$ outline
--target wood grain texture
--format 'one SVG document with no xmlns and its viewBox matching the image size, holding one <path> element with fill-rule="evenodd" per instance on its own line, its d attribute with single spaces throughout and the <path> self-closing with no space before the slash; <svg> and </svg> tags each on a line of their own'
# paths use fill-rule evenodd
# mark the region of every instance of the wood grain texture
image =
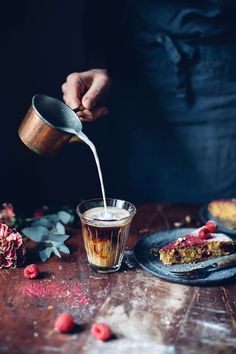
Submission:
<svg viewBox="0 0 236 354">
<path fill-rule="evenodd" d="M 12 270 L 1 270 L 0 304 L 1 314 L 0 339 L 0 353 L 21 354 L 61 353 L 66 354 L 84 353 L 95 354 L 145 354 L 149 352 L 161 354 L 185 353 L 190 354 L 200 353 L 209 354 L 236 353 L 236 282 L 232 281 L 220 287 L 196 287 L 179 285 L 163 281 L 137 268 L 129 269 L 125 264 L 119 272 L 112 274 L 97 274 L 89 268 L 83 246 L 80 230 L 72 230 L 68 244 L 73 254 L 61 258 L 53 257 L 44 264 L 39 261 L 35 254 L 34 245 L 31 241 L 27 241 L 28 263 L 38 262 L 41 273 L 40 280 L 26 280 L 23 275 L 23 267 Z M 186 226 L 199 226 L 198 206 L 190 205 L 169 205 L 152 204 L 140 206 L 132 226 L 127 248 L 131 249 L 139 239 L 152 232 L 174 227 L 175 222 L 179 222 Z M 55 318 L 64 311 L 69 311 L 74 315 L 77 325 L 73 333 L 67 335 L 58 333 L 53 330 Z M 104 343 L 93 338 L 90 333 L 90 327 L 93 322 L 105 322 L 111 326 L 115 337 Z"/>
</svg>

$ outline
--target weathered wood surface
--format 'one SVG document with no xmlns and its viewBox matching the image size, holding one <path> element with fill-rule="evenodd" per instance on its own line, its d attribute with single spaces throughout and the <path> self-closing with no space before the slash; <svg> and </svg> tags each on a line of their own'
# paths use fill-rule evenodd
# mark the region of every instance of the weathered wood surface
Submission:
<svg viewBox="0 0 236 354">
<path fill-rule="evenodd" d="M 161 354 L 184 353 L 188 354 L 195 353 L 213 354 L 236 353 L 236 280 L 222 286 L 210 287 L 190 287 L 166 282 L 151 275 L 138 268 L 132 269 L 124 268 L 115 274 L 99 275 L 89 269 L 84 251 L 80 230 L 74 230 L 68 244 L 72 250 L 72 254 L 61 259 L 53 257 L 45 263 L 38 262 L 42 276 L 36 280 L 26 280 L 23 275 L 23 267 L 12 270 L 1 270 L 0 304 L 1 310 L 0 341 L 0 353 L 21 354 L 57 353 L 70 354 L 86 353 L 93 354 L 139 354 L 156 353 Z M 192 221 L 188 226 L 199 226 L 198 206 L 164 205 L 153 204 L 139 207 L 133 223 L 127 248 L 132 248 L 138 239 L 151 232 L 172 227 L 175 221 L 184 221 L 185 216 L 190 215 Z M 55 317 L 66 310 L 73 314 L 78 325 L 72 334 L 64 335 L 53 331 Z M 114 333 L 114 338 L 106 343 L 101 342 L 93 338 L 90 333 L 91 323 L 101 321 L 110 325 Z M 32 253 L 28 261 L 35 261 Z M 28 247 L 32 246 L 29 242 Z"/>
</svg>

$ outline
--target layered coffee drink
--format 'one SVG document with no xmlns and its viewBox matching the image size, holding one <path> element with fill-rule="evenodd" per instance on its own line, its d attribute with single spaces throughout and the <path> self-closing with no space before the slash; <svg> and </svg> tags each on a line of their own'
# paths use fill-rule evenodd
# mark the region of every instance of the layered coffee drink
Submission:
<svg viewBox="0 0 236 354">
<path fill-rule="evenodd" d="M 129 232 L 130 223 L 133 216 L 128 210 L 113 206 L 107 206 L 106 214 L 104 211 L 104 207 L 95 207 L 87 210 L 83 213 L 81 218 L 82 224 L 82 230 L 85 248 L 87 253 L 88 260 L 91 266 L 96 270 L 101 272 L 114 271 L 120 268 L 120 267 L 124 253 L 125 246 Z"/>
<path fill-rule="evenodd" d="M 102 199 L 95 199 L 83 202 L 76 208 L 81 221 L 83 238 L 88 260 L 92 268 L 99 272 L 112 272 L 116 271 L 120 268 L 131 221 L 136 211 L 135 207 L 131 203 L 117 199 L 111 198 L 106 198 L 101 168 L 95 145 L 91 141 L 81 130 L 77 135 L 80 139 L 88 145 L 93 153 L 97 167 L 99 177 L 101 186 L 102 195 Z"/>
</svg>

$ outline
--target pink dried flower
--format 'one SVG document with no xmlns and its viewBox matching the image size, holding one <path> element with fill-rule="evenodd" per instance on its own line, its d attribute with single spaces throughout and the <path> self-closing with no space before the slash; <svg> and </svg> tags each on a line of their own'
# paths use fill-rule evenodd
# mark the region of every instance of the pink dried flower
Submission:
<svg viewBox="0 0 236 354">
<path fill-rule="evenodd" d="M 3 223 L 8 225 L 9 226 L 13 226 L 15 222 L 15 217 L 16 215 L 13 209 L 13 206 L 9 203 L 5 203 L 2 205 L 2 209 L 0 211 L 0 223 Z"/>
<path fill-rule="evenodd" d="M 0 269 L 4 267 L 5 268 L 12 268 L 18 265 L 20 265 L 24 263 L 26 250 L 23 241 L 22 236 L 14 229 L 9 228 L 6 224 L 0 223 Z"/>
</svg>

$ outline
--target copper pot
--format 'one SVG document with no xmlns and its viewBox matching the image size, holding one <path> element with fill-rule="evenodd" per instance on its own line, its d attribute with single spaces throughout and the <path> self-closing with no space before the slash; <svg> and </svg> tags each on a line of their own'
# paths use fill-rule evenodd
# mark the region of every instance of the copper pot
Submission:
<svg viewBox="0 0 236 354">
<path fill-rule="evenodd" d="M 23 143 L 31 150 L 38 154 L 51 156 L 57 153 L 66 143 L 71 142 L 79 141 L 77 134 L 82 130 L 82 124 L 76 113 L 60 100 L 44 95 L 38 94 L 33 97 L 31 106 L 21 124 L 18 131 L 19 136 Z"/>
</svg>

